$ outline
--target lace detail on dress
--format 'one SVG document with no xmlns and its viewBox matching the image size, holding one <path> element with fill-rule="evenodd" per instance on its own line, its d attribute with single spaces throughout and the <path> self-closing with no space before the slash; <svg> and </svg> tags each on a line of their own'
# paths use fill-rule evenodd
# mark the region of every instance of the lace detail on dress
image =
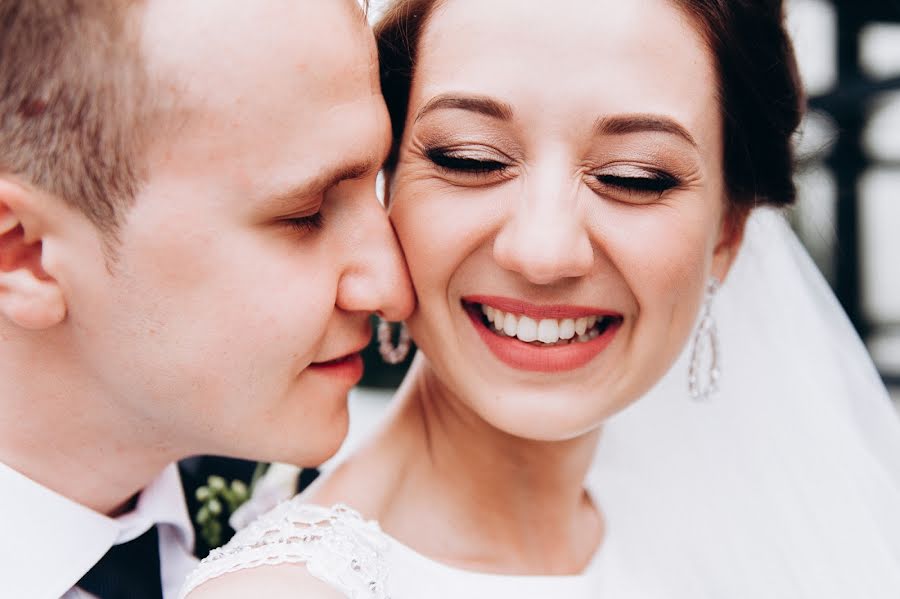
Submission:
<svg viewBox="0 0 900 599">
<path fill-rule="evenodd" d="M 211 552 L 188 577 L 180 595 L 182 599 L 192 590 L 209 580 L 231 572 L 254 567 L 287 563 L 304 563 L 309 573 L 353 599 L 390 599 L 386 589 L 386 566 L 384 555 L 389 543 L 376 522 L 363 520 L 359 513 L 342 504 L 329 508 L 303 503 L 296 497 L 279 505 L 237 533 L 228 544 Z"/>
</svg>

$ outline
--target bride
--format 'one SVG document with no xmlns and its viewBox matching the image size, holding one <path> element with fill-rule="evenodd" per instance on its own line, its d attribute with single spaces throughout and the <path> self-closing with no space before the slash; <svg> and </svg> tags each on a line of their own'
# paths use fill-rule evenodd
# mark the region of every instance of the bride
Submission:
<svg viewBox="0 0 900 599">
<path fill-rule="evenodd" d="M 777 1 L 684 0 L 523 2 L 512 0 L 398 0 L 377 27 L 384 87 L 398 148 L 386 171 L 392 220 L 406 255 L 420 305 L 406 324 L 421 350 L 381 430 L 328 477 L 247 527 L 201 565 L 185 585 L 191 597 L 558 597 L 797 598 L 897 597 L 900 584 L 900 427 L 864 350 L 833 298 L 781 218 L 773 209 L 792 201 L 790 137 L 801 116 L 794 64 Z M 399 357 L 385 338 L 387 358 Z"/>
</svg>

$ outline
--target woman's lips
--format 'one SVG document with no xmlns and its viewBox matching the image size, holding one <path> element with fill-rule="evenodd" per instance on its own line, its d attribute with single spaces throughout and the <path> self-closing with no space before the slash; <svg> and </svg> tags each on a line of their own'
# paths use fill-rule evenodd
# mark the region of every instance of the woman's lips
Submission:
<svg viewBox="0 0 900 599">
<path fill-rule="evenodd" d="M 470 296 L 463 299 L 463 305 L 477 333 L 488 348 L 499 360 L 516 369 L 539 372 L 561 372 L 577 369 L 587 364 L 609 346 L 623 323 L 622 315 L 613 311 L 587 307 L 554 305 L 542 306 L 512 299 L 481 296 Z M 504 316 L 507 325 L 504 333 Z"/>
</svg>

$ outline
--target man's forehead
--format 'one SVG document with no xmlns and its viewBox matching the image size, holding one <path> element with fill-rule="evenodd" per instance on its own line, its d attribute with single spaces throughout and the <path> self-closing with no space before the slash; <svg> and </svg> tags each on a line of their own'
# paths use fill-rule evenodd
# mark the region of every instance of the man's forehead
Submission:
<svg viewBox="0 0 900 599">
<path fill-rule="evenodd" d="M 215 7 L 230 14 L 210 16 L 208 5 L 202 10 L 180 0 L 156 0 L 148 6 L 143 42 L 145 53 L 154 53 L 149 65 L 156 84 L 162 127 L 157 129 L 149 158 L 151 164 L 188 175 L 202 165 L 246 173 L 254 186 L 268 180 L 279 187 L 313 175 L 356 153 L 351 147 L 364 150 L 356 163 L 382 152 L 381 138 L 389 139 L 389 125 L 380 91 L 371 33 L 355 0 L 268 0 L 264 2 L 221 0 Z M 183 4 L 187 12 L 179 22 L 170 26 L 172 9 Z"/>
<path fill-rule="evenodd" d="M 141 23 L 141 49 L 152 80 L 164 83 L 163 87 L 177 93 L 188 93 L 210 103 L 218 96 L 229 98 L 250 86 L 270 86 L 277 81 L 294 82 L 305 89 L 315 84 L 333 85 L 338 80 L 369 73 L 372 68 L 371 37 L 361 10 L 353 0 L 270 0 L 266 2 L 247 2 L 243 0 L 219 0 L 213 9 L 206 3 L 183 2 L 179 0 L 156 0 L 146 5 Z"/>
</svg>

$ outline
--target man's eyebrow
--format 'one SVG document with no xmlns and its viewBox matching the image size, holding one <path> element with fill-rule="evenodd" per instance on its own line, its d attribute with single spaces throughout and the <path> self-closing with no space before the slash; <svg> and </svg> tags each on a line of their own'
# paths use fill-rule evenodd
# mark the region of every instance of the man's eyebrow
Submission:
<svg viewBox="0 0 900 599">
<path fill-rule="evenodd" d="M 418 112 L 415 120 L 417 121 L 429 112 L 441 109 L 454 109 L 470 111 L 500 120 L 507 121 L 511 120 L 513 116 L 513 108 L 508 104 L 486 96 L 449 93 L 436 96 L 427 102 Z"/>
<path fill-rule="evenodd" d="M 290 209 L 296 207 L 297 203 L 306 199 L 320 195 L 329 189 L 344 181 L 359 179 L 380 169 L 383 163 L 382 158 L 374 156 L 362 161 L 344 164 L 329 169 L 286 190 L 276 192 L 267 197 L 266 203 Z"/>
<path fill-rule="evenodd" d="M 601 117 L 596 120 L 594 126 L 595 135 L 622 135 L 641 132 L 661 132 L 679 136 L 697 148 L 697 142 L 684 126 L 670 118 L 652 114 L 634 114 L 630 115 L 619 115 L 611 117 Z"/>
</svg>

